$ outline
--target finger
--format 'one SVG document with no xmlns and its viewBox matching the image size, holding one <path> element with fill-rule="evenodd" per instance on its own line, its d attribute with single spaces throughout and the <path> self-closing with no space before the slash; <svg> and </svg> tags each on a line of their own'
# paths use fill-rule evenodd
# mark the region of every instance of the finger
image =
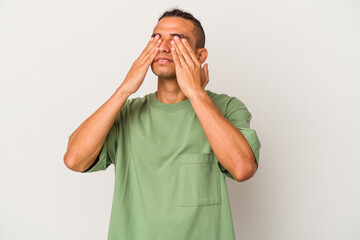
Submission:
<svg viewBox="0 0 360 240">
<path fill-rule="evenodd" d="M 188 52 L 188 51 L 181 40 L 180 40 L 178 36 L 175 36 L 174 39 L 175 43 L 184 59 L 189 65 L 194 63 L 191 57 Z M 183 40 L 185 40 L 184 38 Z"/>
<path fill-rule="evenodd" d="M 146 50 L 145 55 L 149 53 L 150 52 L 152 52 L 154 48 L 159 47 L 162 41 L 162 38 L 161 40 L 159 35 L 156 35 L 149 43 L 147 47 L 146 46 L 147 52 Z"/>
<path fill-rule="evenodd" d="M 155 41 L 146 49 L 144 51 L 140 56 L 141 61 L 145 61 L 146 62 L 151 61 L 151 62 L 153 61 L 155 57 L 158 52 L 159 47 L 162 41 L 161 39 L 157 39 L 156 43 Z M 156 40 L 155 38 L 154 40 Z"/>
<path fill-rule="evenodd" d="M 180 60 L 176 51 L 174 47 L 172 47 L 171 50 L 172 57 L 175 64 L 175 68 L 178 69 L 182 68 L 181 67 L 181 65 Z"/>
<path fill-rule="evenodd" d="M 171 41 L 172 48 L 174 48 L 176 52 L 176 54 L 179 60 L 179 62 L 181 66 L 185 66 L 186 62 L 186 61 L 180 51 L 174 40 Z"/>
<path fill-rule="evenodd" d="M 151 38 L 147 45 L 143 51 L 140 56 L 144 56 L 148 54 L 150 52 L 152 52 L 152 49 L 158 46 L 161 41 L 160 36 L 157 34 L 155 37 L 151 37 Z"/>
<path fill-rule="evenodd" d="M 156 44 L 159 39 L 160 39 L 160 35 L 159 34 L 155 35 L 153 38 L 152 36 L 147 46 L 151 47 L 152 44 Z"/>
<path fill-rule="evenodd" d="M 184 38 L 182 40 L 183 45 L 186 49 L 189 55 L 194 63 L 199 63 L 199 60 L 198 60 L 194 51 L 191 47 L 188 41 Z"/>
<path fill-rule="evenodd" d="M 205 76 L 205 80 L 204 87 L 208 84 L 209 80 L 209 75 L 208 64 L 206 63 L 203 68 L 203 69 Z"/>
<path fill-rule="evenodd" d="M 141 54 L 142 55 L 146 53 L 151 46 L 156 40 L 156 38 L 158 38 L 157 34 L 155 37 L 151 37 L 151 38 L 143 50 Z"/>
<path fill-rule="evenodd" d="M 159 49 L 157 46 L 154 50 L 153 48 L 153 52 L 151 54 L 150 53 L 146 59 L 148 65 L 150 65 L 154 60 L 159 50 Z"/>
<path fill-rule="evenodd" d="M 158 52 L 160 46 L 162 41 L 162 39 L 157 39 L 156 43 L 155 41 L 154 44 L 150 49 L 147 55 L 149 55 L 152 60 L 153 60 Z"/>
</svg>

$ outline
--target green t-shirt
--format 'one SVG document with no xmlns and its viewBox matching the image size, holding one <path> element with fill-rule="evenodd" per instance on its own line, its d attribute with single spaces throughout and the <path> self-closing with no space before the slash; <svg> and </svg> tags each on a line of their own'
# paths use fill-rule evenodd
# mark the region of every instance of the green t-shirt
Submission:
<svg viewBox="0 0 360 240">
<path fill-rule="evenodd" d="M 158 101 L 155 92 L 140 98 L 128 99 L 116 119 L 107 137 L 96 162 L 86 172 L 93 172 L 106 169 L 111 163 L 115 165 L 115 183 L 112 210 L 108 236 L 109 240 L 125 239 L 134 240 L 230 240 L 235 238 L 225 176 L 232 177 L 219 163 L 211 148 L 206 136 L 189 100 L 173 104 L 166 104 Z M 251 115 L 244 104 L 236 98 L 223 94 L 217 94 L 207 90 L 208 94 L 216 106 L 227 119 L 242 132 L 252 148 L 258 163 L 260 144 L 256 132 L 250 128 Z"/>
</svg>

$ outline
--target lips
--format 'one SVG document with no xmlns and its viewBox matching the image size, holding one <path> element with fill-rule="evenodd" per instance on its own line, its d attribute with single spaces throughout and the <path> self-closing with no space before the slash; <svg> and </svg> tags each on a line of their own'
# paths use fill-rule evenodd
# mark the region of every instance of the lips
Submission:
<svg viewBox="0 0 360 240">
<path fill-rule="evenodd" d="M 174 62 L 170 59 L 165 57 L 159 57 L 155 59 L 155 62 L 160 63 L 167 63 Z"/>
</svg>

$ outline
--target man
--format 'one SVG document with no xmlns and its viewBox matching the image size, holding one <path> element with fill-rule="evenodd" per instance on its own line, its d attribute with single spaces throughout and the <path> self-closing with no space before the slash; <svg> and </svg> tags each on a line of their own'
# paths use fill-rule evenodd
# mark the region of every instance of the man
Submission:
<svg viewBox="0 0 360 240">
<path fill-rule="evenodd" d="M 125 79 L 117 90 L 101 107 L 79 126 L 70 138 L 64 160 L 67 167 L 77 172 L 92 172 L 106 169 L 111 164 L 115 164 L 115 187 L 108 239 L 136 239 L 172 240 L 177 239 L 188 240 L 235 239 L 226 184 L 225 175 L 238 181 L 245 181 L 253 176 L 257 168 L 260 144 L 255 131 L 249 127 L 251 115 L 241 100 L 222 94 L 217 94 L 204 89 L 209 80 L 208 64 L 201 65 L 207 60 L 208 53 L 205 45 L 205 35 L 200 22 L 191 15 L 178 9 L 163 13 L 154 29 L 151 39 L 139 57 L 132 66 Z M 157 91 L 140 98 L 128 99 L 141 85 L 150 66 L 159 81 Z"/>
</svg>

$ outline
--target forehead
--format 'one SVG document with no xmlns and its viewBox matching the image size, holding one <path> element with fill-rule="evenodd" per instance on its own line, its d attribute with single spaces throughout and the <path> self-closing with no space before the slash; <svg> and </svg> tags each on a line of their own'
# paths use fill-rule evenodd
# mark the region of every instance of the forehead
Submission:
<svg viewBox="0 0 360 240">
<path fill-rule="evenodd" d="M 153 31 L 153 33 L 162 33 L 160 32 L 167 33 L 178 33 L 187 35 L 189 37 L 194 37 L 192 33 L 192 31 L 194 27 L 193 23 L 189 20 L 178 17 L 166 17 L 162 19 L 161 19 L 155 27 Z"/>
</svg>

